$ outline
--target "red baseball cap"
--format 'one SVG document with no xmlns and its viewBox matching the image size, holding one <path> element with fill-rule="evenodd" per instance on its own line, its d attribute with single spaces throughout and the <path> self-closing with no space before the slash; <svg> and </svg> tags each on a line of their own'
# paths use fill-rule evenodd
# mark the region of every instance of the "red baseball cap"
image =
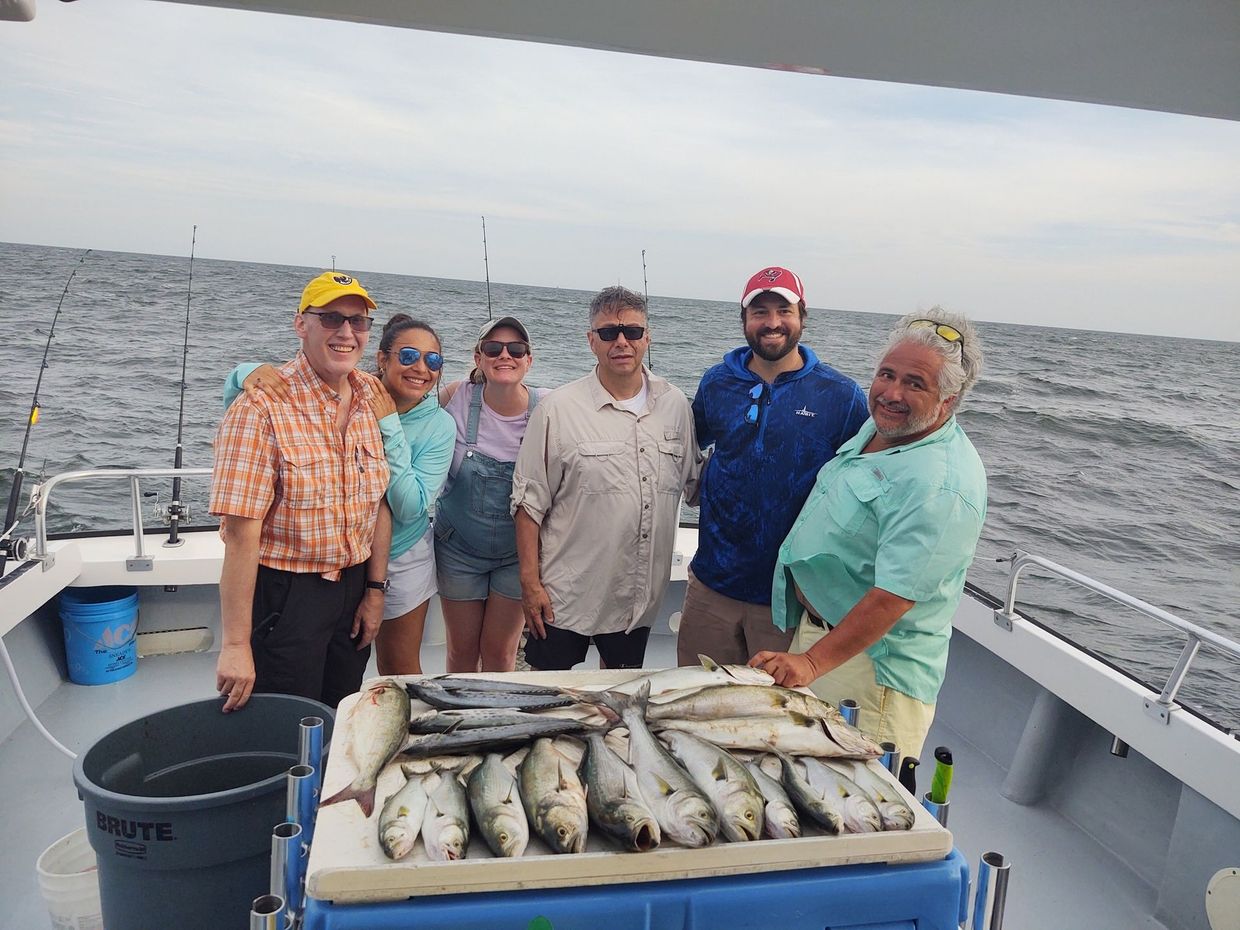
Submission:
<svg viewBox="0 0 1240 930">
<path fill-rule="evenodd" d="M 741 309 L 746 309 L 761 293 L 770 292 L 778 294 L 793 304 L 797 304 L 805 300 L 803 284 L 798 276 L 789 270 L 781 267 L 773 266 L 764 269 L 753 275 L 746 284 L 741 301 Z"/>
</svg>

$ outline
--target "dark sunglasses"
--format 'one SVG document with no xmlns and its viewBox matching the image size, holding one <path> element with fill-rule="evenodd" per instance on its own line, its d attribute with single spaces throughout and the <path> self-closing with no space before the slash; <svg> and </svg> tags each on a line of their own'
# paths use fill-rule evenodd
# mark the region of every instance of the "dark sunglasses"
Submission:
<svg viewBox="0 0 1240 930">
<path fill-rule="evenodd" d="M 420 359 L 424 359 L 426 367 L 431 371 L 437 372 L 442 369 L 444 362 L 443 356 L 438 352 L 428 352 L 424 353 L 414 347 L 402 347 L 397 354 L 397 358 L 401 365 L 406 366 L 414 365 Z"/>
<path fill-rule="evenodd" d="M 515 341 L 505 342 L 494 340 L 488 340 L 481 343 L 479 347 L 480 352 L 488 358 L 494 359 L 499 357 L 506 348 L 511 358 L 518 359 L 525 357 L 530 352 L 530 346 L 523 341 Z"/>
<path fill-rule="evenodd" d="M 745 422 L 752 424 L 757 424 L 760 414 L 760 405 L 765 394 L 768 405 L 770 401 L 768 390 L 768 384 L 762 382 L 753 386 L 748 392 L 749 396 L 753 402 L 748 408 L 744 416 Z"/>
<path fill-rule="evenodd" d="M 961 358 L 963 362 L 964 340 L 963 335 L 955 328 L 950 325 L 927 319 L 919 319 L 909 322 L 909 328 L 930 328 L 941 338 L 948 342 L 958 345 L 961 354 Z"/>
<path fill-rule="evenodd" d="M 604 342 L 615 342 L 622 333 L 627 341 L 634 342 L 642 339 L 646 331 L 646 327 L 638 325 L 605 325 L 592 330 Z"/>
<path fill-rule="evenodd" d="M 322 326 L 327 329 L 334 330 L 339 329 L 346 321 L 355 332 L 364 333 L 370 331 L 375 320 L 367 315 L 346 316 L 336 311 L 318 311 L 306 309 L 304 313 L 318 317 Z"/>
</svg>

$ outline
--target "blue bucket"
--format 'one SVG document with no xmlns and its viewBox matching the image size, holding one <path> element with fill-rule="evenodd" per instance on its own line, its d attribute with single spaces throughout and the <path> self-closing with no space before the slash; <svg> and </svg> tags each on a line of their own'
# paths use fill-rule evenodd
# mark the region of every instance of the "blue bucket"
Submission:
<svg viewBox="0 0 1240 930">
<path fill-rule="evenodd" d="M 63 624 L 68 670 L 71 681 L 84 685 L 101 685 L 125 679 L 137 670 L 136 638 L 138 615 L 137 588 L 128 586 L 67 588 L 61 592 L 59 613 Z"/>
</svg>

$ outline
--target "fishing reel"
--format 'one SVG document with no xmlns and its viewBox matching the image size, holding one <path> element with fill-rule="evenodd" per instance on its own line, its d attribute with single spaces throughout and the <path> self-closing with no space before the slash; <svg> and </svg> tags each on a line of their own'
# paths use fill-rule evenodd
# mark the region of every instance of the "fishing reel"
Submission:
<svg viewBox="0 0 1240 930">
<path fill-rule="evenodd" d="M 3 553 L 6 560 L 12 560 L 16 562 L 24 562 L 29 558 L 31 550 L 31 539 L 23 537 L 16 537 L 0 541 L 0 553 Z"/>
<path fill-rule="evenodd" d="M 165 502 L 163 495 L 156 491 L 145 491 L 142 496 L 148 498 L 154 498 L 151 510 L 152 518 L 163 525 L 168 526 L 172 524 L 174 515 L 181 525 L 187 525 L 190 519 L 190 509 L 188 503 L 184 501 L 178 502 Z"/>
</svg>

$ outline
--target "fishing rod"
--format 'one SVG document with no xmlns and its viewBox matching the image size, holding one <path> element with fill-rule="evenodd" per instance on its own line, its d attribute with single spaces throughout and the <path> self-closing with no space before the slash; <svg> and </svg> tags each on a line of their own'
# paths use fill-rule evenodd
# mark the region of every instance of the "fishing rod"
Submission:
<svg viewBox="0 0 1240 930">
<path fill-rule="evenodd" d="M 24 466 L 31 430 L 39 418 L 39 393 L 44 372 L 48 367 L 48 359 L 56 325 L 72 281 L 92 250 L 87 249 L 82 255 L 66 282 L 50 327 L 32 399 L 24 436 L 3 525 L 4 531 L 0 538 L 0 578 L 2 578 L 7 560 L 11 557 L 17 560 L 24 560 L 26 545 L 24 540 L 14 540 L 10 538 L 16 528 L 19 518 L 17 514 L 24 474 Z"/>
<path fill-rule="evenodd" d="M 193 227 L 189 267 L 181 378 L 180 383 L 180 408 L 178 422 L 178 432 L 174 455 L 174 469 L 181 469 L 183 461 L 183 429 L 185 402 L 189 328 L 190 324 L 190 311 L 192 296 L 192 272 L 196 243 L 196 223 Z M 170 521 L 170 535 L 164 543 L 164 547 L 177 547 L 185 542 L 178 537 L 179 523 L 182 517 L 189 515 L 181 500 L 182 478 L 176 475 L 173 479 L 172 500 L 167 511 Z"/>
<path fill-rule="evenodd" d="M 486 278 L 487 298 L 488 320 L 489 322 L 492 318 L 491 293 L 489 275 L 489 261 L 487 247 L 485 216 L 482 216 L 482 233 L 484 249 L 484 266 Z"/>
<path fill-rule="evenodd" d="M 642 261 L 644 297 L 647 308 L 647 321 L 649 324 L 649 299 L 647 275 L 646 262 L 645 258 L 647 250 L 643 249 L 641 253 Z M 654 368 L 652 354 L 652 346 L 647 346 L 647 364 L 652 372 Z"/>
</svg>

